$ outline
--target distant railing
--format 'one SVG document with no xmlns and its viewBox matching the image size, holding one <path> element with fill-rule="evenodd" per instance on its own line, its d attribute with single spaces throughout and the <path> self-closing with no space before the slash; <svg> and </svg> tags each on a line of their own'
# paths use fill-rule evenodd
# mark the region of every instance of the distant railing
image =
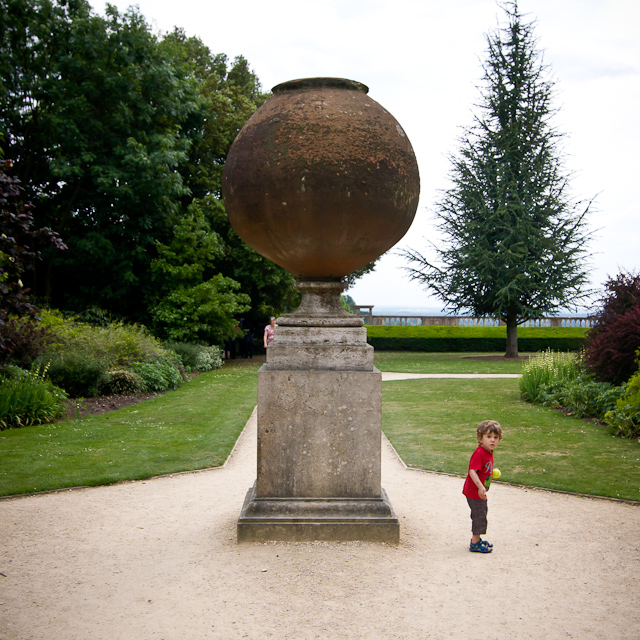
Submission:
<svg viewBox="0 0 640 640">
<path fill-rule="evenodd" d="M 374 316 L 371 312 L 371 307 L 355 307 L 363 319 L 365 325 L 402 326 L 471 326 L 475 327 L 492 326 L 505 326 L 505 323 L 494 318 L 484 317 L 461 316 Z M 540 319 L 528 320 L 518 326 L 527 327 L 579 327 L 588 328 L 594 325 L 595 319 L 591 317 L 584 318 L 572 317 L 545 317 Z M 362 309 L 367 309 L 370 313 L 362 313 Z"/>
</svg>

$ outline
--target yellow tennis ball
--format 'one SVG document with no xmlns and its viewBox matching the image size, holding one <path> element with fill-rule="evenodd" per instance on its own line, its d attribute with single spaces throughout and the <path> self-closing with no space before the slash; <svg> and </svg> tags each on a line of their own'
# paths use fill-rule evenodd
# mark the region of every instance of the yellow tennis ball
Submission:
<svg viewBox="0 0 640 640">
<path fill-rule="evenodd" d="M 492 478 L 497 480 L 498 479 L 501 477 L 501 473 L 499 469 L 495 468 L 494 467 L 492 474 Z"/>
</svg>

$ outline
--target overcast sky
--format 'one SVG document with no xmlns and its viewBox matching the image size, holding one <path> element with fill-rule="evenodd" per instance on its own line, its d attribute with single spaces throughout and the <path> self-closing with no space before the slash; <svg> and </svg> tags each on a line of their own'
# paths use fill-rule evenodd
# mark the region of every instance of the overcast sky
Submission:
<svg viewBox="0 0 640 640">
<path fill-rule="evenodd" d="M 434 240 L 433 207 L 439 191 L 447 187 L 448 155 L 456 151 L 460 127 L 470 124 L 486 53 L 485 33 L 497 26 L 504 14 L 493 0 L 284 0 L 232 2 L 228 0 L 110 0 L 121 10 L 134 3 L 157 31 L 169 31 L 178 26 L 201 39 L 213 52 L 245 57 L 267 91 L 282 81 L 305 77 L 328 76 L 351 78 L 370 86 L 369 95 L 392 113 L 407 132 L 417 156 L 421 178 L 421 199 L 413 226 L 396 247 L 426 248 L 426 239 Z M 566 136 L 563 146 L 568 171 L 573 174 L 572 186 L 576 200 L 596 199 L 589 224 L 595 233 L 591 273 L 593 287 L 601 287 L 608 275 L 615 275 L 622 269 L 640 271 L 640 130 L 638 113 L 640 102 L 640 8 L 639 0 L 519 0 L 520 11 L 536 22 L 535 32 L 556 83 L 556 105 L 561 110 L 552 123 Z M 375 272 L 364 277 L 349 292 L 358 304 L 441 307 L 441 303 L 408 280 L 402 268 L 404 261 L 392 252 L 381 259 Z M 93 7 L 103 14 L 105 2 L 90 0 Z"/>
</svg>

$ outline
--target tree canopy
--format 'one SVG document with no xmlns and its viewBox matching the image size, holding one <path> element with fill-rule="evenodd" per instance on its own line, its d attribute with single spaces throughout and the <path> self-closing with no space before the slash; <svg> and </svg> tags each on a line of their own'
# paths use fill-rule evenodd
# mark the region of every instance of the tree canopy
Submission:
<svg viewBox="0 0 640 640">
<path fill-rule="evenodd" d="M 502 319 L 507 325 L 507 356 L 517 356 L 517 325 L 570 306 L 590 295 L 584 288 L 588 281 L 586 216 L 590 205 L 573 201 L 570 192 L 570 177 L 564 169 L 559 143 L 561 136 L 551 125 L 553 85 L 534 36 L 534 25 L 524 21 L 514 0 L 502 6 L 508 22 L 504 27 L 488 34 L 481 98 L 472 125 L 464 129 L 458 154 L 451 157 L 451 187 L 445 191 L 436 206 L 437 225 L 443 236 L 443 243 L 434 246 L 438 261 L 431 261 L 418 251 L 411 249 L 403 252 L 410 264 L 410 276 L 438 295 L 451 312 L 467 312 Z"/>
<path fill-rule="evenodd" d="M 164 335 L 175 335 L 177 325 L 212 311 L 202 292 L 215 297 L 226 314 L 222 333 L 233 333 L 233 314 L 241 312 L 258 324 L 267 316 L 287 310 L 296 300 L 292 276 L 247 247 L 230 228 L 221 199 L 220 182 L 226 154 L 239 129 L 265 98 L 258 80 L 242 56 L 230 62 L 224 54 L 213 54 L 201 41 L 178 30 L 159 38 L 135 7 L 122 14 L 109 5 L 104 17 L 94 14 L 86 0 L 6 0 L 0 3 L 0 139 L 29 200 L 35 202 L 35 226 L 53 228 L 68 247 L 68 251 L 43 250 L 44 261 L 34 272 L 29 286 L 39 298 L 58 308 L 77 311 L 96 306 L 116 315 L 155 326 Z M 200 339 L 221 339 L 221 332 L 201 330 Z M 199 249 L 189 256 L 179 243 Z"/>
<path fill-rule="evenodd" d="M 3 92 L 0 104 L 0 120 L 6 142 L 5 154 L 14 161 L 17 174 L 36 206 L 37 221 L 58 231 L 70 249 L 63 255 L 50 254 L 33 287 L 38 295 L 48 297 L 56 307 L 81 308 L 91 304 L 140 317 L 140 290 L 144 288 L 145 272 L 156 239 L 169 237 L 181 206 L 180 198 L 189 194 L 179 169 L 185 165 L 192 139 L 196 136 L 199 113 L 198 95 L 194 83 L 180 76 L 169 58 L 161 53 L 145 19 L 132 9 L 122 16 L 111 6 L 105 18 L 93 14 L 84 0 L 30 0 L 5 3 L 1 41 Z"/>
</svg>

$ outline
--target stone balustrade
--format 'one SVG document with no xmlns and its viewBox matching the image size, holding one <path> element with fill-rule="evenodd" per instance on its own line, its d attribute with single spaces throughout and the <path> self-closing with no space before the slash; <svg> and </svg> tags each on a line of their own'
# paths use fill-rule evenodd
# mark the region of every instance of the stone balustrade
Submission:
<svg viewBox="0 0 640 640">
<path fill-rule="evenodd" d="M 438 316 L 376 315 L 361 312 L 360 315 L 364 320 L 365 325 L 400 326 L 468 326 L 478 327 L 491 326 L 505 326 L 505 323 L 494 318 L 486 317 L 460 316 Z M 532 320 L 528 320 L 518 326 L 525 327 L 579 327 L 588 328 L 593 326 L 595 321 L 593 317 L 582 318 L 578 317 L 559 316 L 557 317 L 548 317 Z"/>
</svg>

